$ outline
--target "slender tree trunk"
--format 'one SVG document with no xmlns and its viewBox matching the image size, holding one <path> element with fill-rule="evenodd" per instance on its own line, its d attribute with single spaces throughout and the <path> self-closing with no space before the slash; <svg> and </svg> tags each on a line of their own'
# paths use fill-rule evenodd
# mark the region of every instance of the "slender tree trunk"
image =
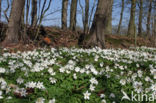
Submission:
<svg viewBox="0 0 156 103">
<path fill-rule="evenodd" d="M 90 33 L 88 37 L 86 37 L 86 43 L 87 47 L 98 46 L 102 48 L 105 48 L 105 34 L 107 34 L 108 30 L 107 32 L 107 27 L 106 23 L 108 23 L 109 18 L 110 20 L 110 16 L 112 13 L 112 4 L 113 0 L 99 0 L 97 7 L 97 8 L 93 22 Z"/>
<path fill-rule="evenodd" d="M 122 6 L 120 15 L 120 19 L 117 31 L 117 34 L 120 34 L 120 31 L 122 23 L 123 16 L 124 8 L 124 4 L 125 6 L 124 0 L 122 0 Z"/>
<path fill-rule="evenodd" d="M 13 0 L 11 12 L 8 25 L 8 29 L 6 33 L 6 37 L 2 44 L 4 46 L 6 46 L 10 44 L 18 44 L 19 42 L 20 27 L 21 21 L 21 17 L 22 15 L 25 2 L 25 0 Z"/>
<path fill-rule="evenodd" d="M 131 11 L 129 24 L 128 29 L 128 34 L 127 32 L 128 36 L 133 37 L 135 37 L 136 30 L 135 19 L 136 3 L 136 0 L 131 0 Z"/>
<path fill-rule="evenodd" d="M 32 10 L 31 14 L 32 16 L 31 25 L 34 26 L 36 25 L 37 21 L 37 0 L 32 0 Z"/>
<path fill-rule="evenodd" d="M 155 13 L 154 20 L 154 28 L 153 33 L 155 41 L 155 47 L 156 45 L 156 15 Z"/>
<path fill-rule="evenodd" d="M 3 1 L 0 0 L 0 23 L 1 21 L 1 2 Z"/>
<path fill-rule="evenodd" d="M 147 31 L 146 35 L 149 36 L 150 36 L 150 26 L 151 18 L 152 6 L 152 0 L 149 0 L 149 6 L 147 19 L 147 24 L 146 28 L 147 26 Z"/>
<path fill-rule="evenodd" d="M 88 25 L 89 13 L 89 0 L 85 0 L 85 15 L 84 28 L 84 33 L 87 34 L 88 32 L 89 26 L 88 28 L 89 23 Z"/>
<path fill-rule="evenodd" d="M 72 0 L 71 4 L 70 17 L 70 30 L 75 31 L 76 31 L 76 19 L 77 5 L 77 0 Z"/>
<path fill-rule="evenodd" d="M 113 4 L 113 0 L 111 0 L 110 4 L 111 2 L 111 9 L 110 7 L 111 11 L 111 12 L 108 19 L 108 22 L 106 22 L 106 26 L 107 24 L 106 29 L 106 33 L 108 34 L 112 34 L 112 14 Z"/>
<path fill-rule="evenodd" d="M 62 29 L 67 29 L 67 14 L 68 4 L 68 0 L 62 0 Z"/>
<path fill-rule="evenodd" d="M 26 0 L 26 13 L 24 13 L 26 18 L 26 24 L 24 26 L 24 32 L 22 36 L 21 35 L 21 40 L 25 43 L 29 43 L 30 39 L 27 34 L 27 28 L 28 24 L 29 12 L 30 4 L 30 0 Z"/>
<path fill-rule="evenodd" d="M 139 13 L 139 18 L 138 31 L 138 36 L 142 36 L 142 20 L 143 8 L 143 0 L 140 0 L 140 5 L 139 10 L 140 8 Z"/>
</svg>

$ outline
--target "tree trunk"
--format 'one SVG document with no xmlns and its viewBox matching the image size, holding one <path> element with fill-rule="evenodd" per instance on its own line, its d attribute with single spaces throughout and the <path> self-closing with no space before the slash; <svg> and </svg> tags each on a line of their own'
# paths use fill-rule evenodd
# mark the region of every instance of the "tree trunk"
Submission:
<svg viewBox="0 0 156 103">
<path fill-rule="evenodd" d="M 31 16 L 32 14 L 31 26 L 35 26 L 37 22 L 37 0 L 32 0 L 32 9 Z"/>
<path fill-rule="evenodd" d="M 89 0 L 85 0 L 85 15 L 84 28 L 84 33 L 87 34 L 88 32 L 89 27 L 88 26 L 89 13 Z"/>
<path fill-rule="evenodd" d="M 149 6 L 147 19 L 147 24 L 146 28 L 147 26 L 147 31 L 146 35 L 149 36 L 150 36 L 150 27 L 151 17 L 152 5 L 152 0 L 149 0 Z"/>
<path fill-rule="evenodd" d="M 76 19 L 77 5 L 77 0 L 72 0 L 71 4 L 70 17 L 70 30 L 75 31 L 76 31 Z"/>
<path fill-rule="evenodd" d="M 125 6 L 124 0 L 122 0 L 122 6 L 120 15 L 120 19 L 117 31 L 117 34 L 120 34 L 120 31 L 122 23 L 123 16 L 124 8 L 124 4 Z"/>
<path fill-rule="evenodd" d="M 110 20 L 110 16 L 112 13 L 112 4 L 113 0 L 99 0 L 97 7 L 97 8 L 93 22 L 90 33 L 88 37 L 86 37 L 86 45 L 87 47 L 98 46 L 102 48 L 105 48 L 105 35 L 108 31 L 107 30 L 107 26 L 109 25 L 107 25 L 109 18 Z"/>
<path fill-rule="evenodd" d="M 140 0 L 140 5 L 139 10 L 140 8 L 139 13 L 139 18 L 138 31 L 138 36 L 142 36 L 142 20 L 143 8 L 143 0 Z"/>
<path fill-rule="evenodd" d="M 0 0 L 0 23 L 1 21 L 1 2 L 3 1 Z"/>
<path fill-rule="evenodd" d="M 111 13 L 109 15 L 108 22 L 106 22 L 106 26 L 107 24 L 106 29 L 106 33 L 108 34 L 112 34 L 112 14 L 113 4 L 113 0 L 111 0 L 110 4 L 111 2 L 111 6 L 110 10 L 111 8 Z"/>
<path fill-rule="evenodd" d="M 6 37 L 2 44 L 4 46 L 6 46 L 10 44 L 18 44 L 19 42 L 20 27 L 21 21 L 21 17 L 22 15 L 25 2 L 25 0 L 13 0 L 11 12 L 8 25 L 8 29 L 6 33 Z"/>
<path fill-rule="evenodd" d="M 68 0 L 62 0 L 62 29 L 67 29 L 67 14 L 68 4 Z"/>
<path fill-rule="evenodd" d="M 156 15 L 155 13 L 154 20 L 154 28 L 153 33 L 155 41 L 155 47 L 156 45 Z"/>
<path fill-rule="evenodd" d="M 135 19 L 136 3 L 136 0 L 131 0 L 131 11 L 129 24 L 128 29 L 128 34 L 127 32 L 128 36 L 133 37 L 135 37 L 136 30 Z"/>
</svg>

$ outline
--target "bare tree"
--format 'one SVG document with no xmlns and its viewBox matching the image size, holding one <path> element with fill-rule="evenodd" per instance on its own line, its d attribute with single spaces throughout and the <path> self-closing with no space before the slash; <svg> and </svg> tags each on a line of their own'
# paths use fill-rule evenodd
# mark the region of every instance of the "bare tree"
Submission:
<svg viewBox="0 0 156 103">
<path fill-rule="evenodd" d="M 127 32 L 128 36 L 135 37 L 136 29 L 135 22 L 135 18 L 136 4 L 136 0 L 131 0 L 131 8 L 130 19 L 128 29 L 128 34 Z"/>
<path fill-rule="evenodd" d="M 143 17 L 142 19 L 143 11 L 143 0 L 139 0 L 139 10 L 140 8 L 139 13 L 139 18 L 138 31 L 138 36 L 142 36 L 142 21 Z"/>
<path fill-rule="evenodd" d="M 77 5 L 77 0 L 72 0 L 71 4 L 70 17 L 70 30 L 75 31 L 76 31 L 76 19 Z"/>
<path fill-rule="evenodd" d="M 32 10 L 31 15 L 32 17 L 31 22 L 31 26 L 35 26 L 37 22 L 37 0 L 31 0 L 32 2 Z"/>
<path fill-rule="evenodd" d="M 2 44 L 4 46 L 6 46 L 10 44 L 18 44 L 19 42 L 20 27 L 21 18 L 25 2 L 25 0 L 13 0 L 11 12 L 8 25 L 8 29 L 6 33 L 6 37 Z"/>
<path fill-rule="evenodd" d="M 62 29 L 67 29 L 67 14 L 68 4 L 68 0 L 62 0 Z"/>
<path fill-rule="evenodd" d="M 120 19 L 117 31 L 117 35 L 118 34 L 120 33 L 120 29 L 122 24 L 123 14 L 124 10 L 125 0 L 122 0 L 122 7 L 121 8 Z"/>
<path fill-rule="evenodd" d="M 110 16 L 112 13 L 112 8 L 113 0 L 99 0 L 98 3 L 97 8 L 93 22 L 90 33 L 88 37 L 86 37 L 86 45 L 89 47 L 94 46 L 98 46 L 102 48 L 105 48 L 105 35 L 108 31 L 107 30 L 107 26 L 106 24 L 110 18 Z"/>
<path fill-rule="evenodd" d="M 39 22 L 36 33 L 34 40 L 36 40 L 38 36 L 41 24 L 44 17 L 46 13 L 49 9 L 51 5 L 52 0 L 49 0 L 49 2 L 47 6 L 46 8 L 46 6 L 47 0 L 45 0 L 43 3 L 43 5 L 41 10 L 40 19 L 39 17 Z"/>
<path fill-rule="evenodd" d="M 146 28 L 147 26 L 147 31 L 146 35 L 148 35 L 149 37 L 150 33 L 150 26 L 151 18 L 152 6 L 152 0 L 149 0 L 148 15 L 147 18 L 147 23 Z"/>
</svg>

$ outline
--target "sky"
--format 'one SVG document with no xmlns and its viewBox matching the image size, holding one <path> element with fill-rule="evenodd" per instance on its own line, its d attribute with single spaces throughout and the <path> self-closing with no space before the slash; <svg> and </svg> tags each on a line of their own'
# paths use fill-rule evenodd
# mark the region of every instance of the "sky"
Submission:
<svg viewBox="0 0 156 103">
<path fill-rule="evenodd" d="M 52 0 L 51 6 L 50 8 L 45 15 L 47 15 L 51 13 L 53 14 L 50 15 L 45 17 L 42 23 L 42 25 L 49 26 L 61 26 L 61 12 L 62 4 L 62 0 Z M 118 24 L 120 17 L 121 7 L 118 5 L 121 4 L 121 0 L 114 0 L 114 3 L 112 16 L 113 20 L 112 21 L 112 25 L 114 26 L 118 25 Z M 79 5 L 79 1 L 78 3 L 77 12 L 77 26 L 81 27 L 81 28 L 83 27 L 82 18 L 82 11 Z M 123 25 L 127 26 L 128 25 L 129 15 L 130 14 L 129 11 L 129 7 L 126 7 L 124 13 Z M 4 11 L 7 7 L 7 0 L 3 0 L 2 3 L 2 11 Z M 70 9 L 71 0 L 69 0 L 68 11 L 68 25 L 69 27 Z M 90 0 L 90 12 L 91 10 L 91 9 L 93 5 L 94 0 Z M 85 4 L 85 0 L 80 0 L 80 1 L 84 8 Z M 4 17 L 4 15 L 2 12 L 3 17 L 2 21 L 6 21 Z M 31 19 L 29 14 L 29 22 L 31 22 Z M 10 9 L 9 7 L 8 16 L 9 16 Z M 48 5 L 48 1 L 50 0 L 47 0 L 47 2 L 46 6 Z M 41 0 L 42 4 L 44 1 L 45 0 Z M 96 9 L 95 7 L 94 12 Z M 31 7 L 30 8 L 31 10 Z M 30 12 L 31 14 L 31 11 Z"/>
</svg>

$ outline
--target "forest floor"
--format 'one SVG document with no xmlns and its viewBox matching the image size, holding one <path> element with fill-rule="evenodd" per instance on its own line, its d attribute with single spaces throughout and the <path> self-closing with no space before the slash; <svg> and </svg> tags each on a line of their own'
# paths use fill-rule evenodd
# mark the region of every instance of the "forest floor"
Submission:
<svg viewBox="0 0 156 103">
<path fill-rule="evenodd" d="M 18 50 L 23 51 L 27 50 L 31 50 L 42 47 L 56 47 L 54 48 L 63 47 L 81 47 L 79 44 L 79 41 L 80 35 L 83 35 L 81 31 L 75 32 L 73 32 L 69 30 L 63 30 L 59 28 L 55 27 L 44 27 L 44 29 L 41 29 L 39 38 L 36 44 L 34 42 L 28 45 L 23 46 L 23 44 L 15 45 L 16 46 L 11 45 L 10 48 L 16 50 L 14 51 Z M 106 47 L 107 49 L 111 48 L 115 48 L 115 49 L 119 48 L 124 49 L 128 49 L 135 46 L 135 40 L 129 37 L 122 35 L 107 34 L 105 37 L 106 37 Z M 140 37 L 138 37 L 137 40 L 137 46 L 139 47 L 143 46 L 150 47 L 156 47 L 154 44 L 154 42 L 150 39 L 147 38 L 147 39 Z M 31 36 L 33 34 L 27 34 Z"/>
</svg>

